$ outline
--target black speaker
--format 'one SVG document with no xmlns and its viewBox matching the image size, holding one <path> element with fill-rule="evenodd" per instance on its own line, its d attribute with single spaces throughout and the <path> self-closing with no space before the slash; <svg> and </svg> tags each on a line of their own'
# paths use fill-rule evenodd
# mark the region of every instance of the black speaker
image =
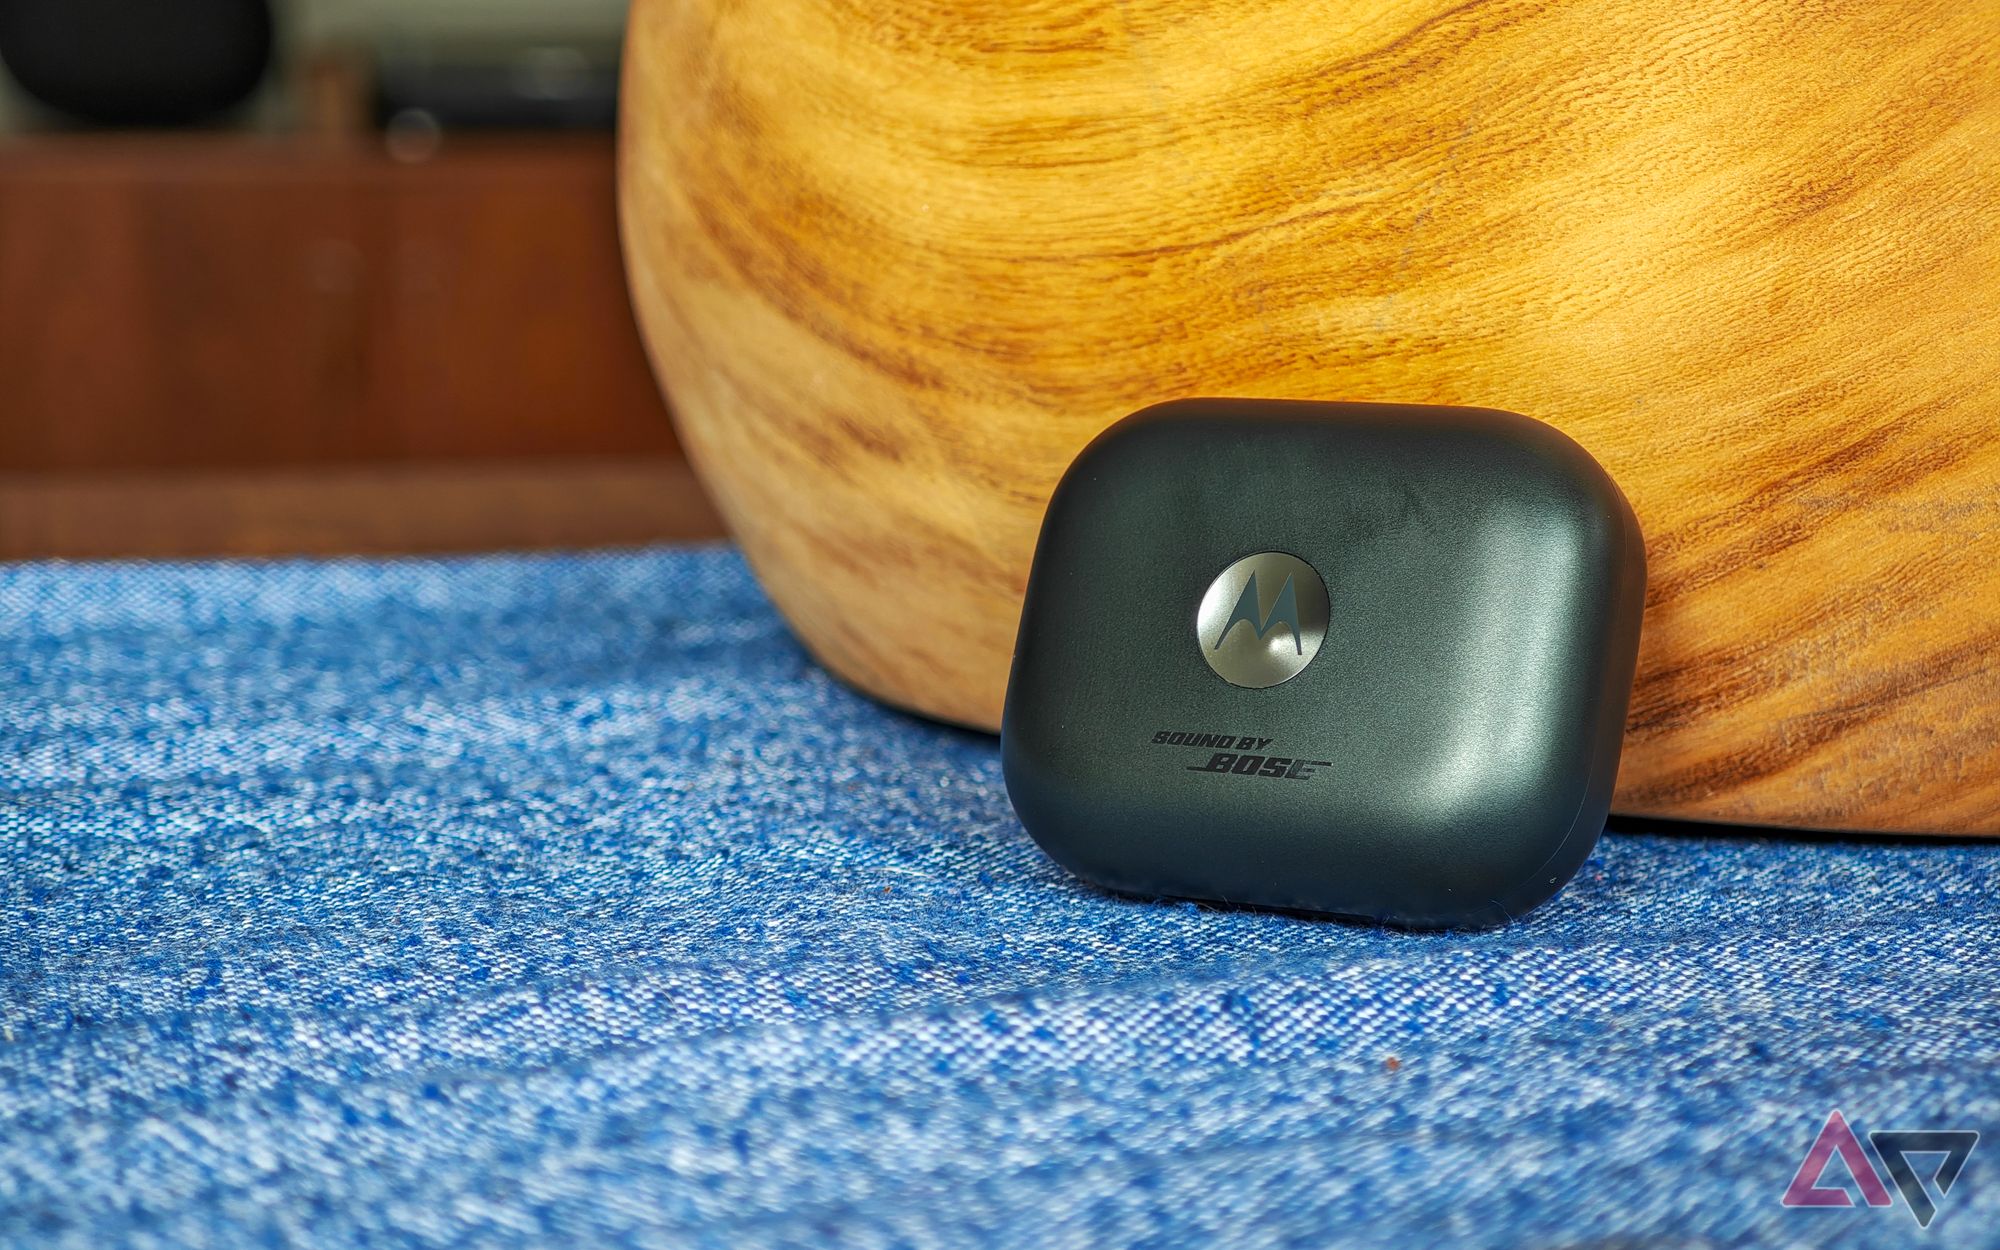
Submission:
<svg viewBox="0 0 2000 1250">
<path fill-rule="evenodd" d="M 1589 855 L 1608 812 L 1636 660 L 1645 583 L 1644 543 L 1629 503 L 1597 462 L 1561 432 L 1520 415 L 1486 409 L 1190 399 L 1146 409 L 1111 427 L 1064 474 L 1046 512 L 1025 601 L 1003 719 L 1003 765 L 1008 793 L 1026 829 L 1051 856 L 1078 875 L 1116 891 L 1305 910 L 1410 926 L 1487 926 L 1519 916 L 1554 894 Z"/>
<path fill-rule="evenodd" d="M 274 34 L 270 0 L 0 0 L 0 58 L 26 91 L 50 107 L 89 123 L 113 126 L 172 126 L 203 120 L 244 102 L 262 81 L 272 58 Z"/>
</svg>

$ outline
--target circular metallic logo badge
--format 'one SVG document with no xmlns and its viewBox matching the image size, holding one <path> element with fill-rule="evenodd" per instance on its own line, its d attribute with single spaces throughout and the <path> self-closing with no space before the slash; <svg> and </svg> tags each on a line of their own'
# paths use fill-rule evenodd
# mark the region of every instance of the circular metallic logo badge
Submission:
<svg viewBox="0 0 2000 1250">
<path fill-rule="evenodd" d="M 1210 583 L 1196 613 L 1196 636 L 1204 659 L 1219 676 L 1238 687 L 1265 688 L 1285 682 L 1309 666 L 1324 641 L 1330 614 L 1329 598 L 1322 578 L 1311 565 L 1288 553 L 1269 551 L 1246 556 L 1229 565 Z"/>
</svg>

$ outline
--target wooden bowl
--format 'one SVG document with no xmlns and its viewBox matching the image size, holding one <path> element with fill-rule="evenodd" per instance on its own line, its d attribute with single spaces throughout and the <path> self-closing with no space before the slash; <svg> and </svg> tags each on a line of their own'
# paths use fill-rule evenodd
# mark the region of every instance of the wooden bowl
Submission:
<svg viewBox="0 0 2000 1250">
<path fill-rule="evenodd" d="M 1316 0 L 1007 4 L 637 0 L 628 41 L 621 186 L 629 269 L 644 332 L 693 459 L 777 605 L 832 670 L 889 702 L 970 726 L 997 724 L 1026 571 L 1047 494 L 1070 457 L 1103 426 L 1146 403 L 1192 394 L 1500 406 L 1551 421 L 1580 441 L 1621 481 L 1646 527 L 1653 584 L 1617 807 L 1665 816 L 1842 829 L 2000 833 L 2000 30 L 1984 5 L 1771 6 L 1734 2 L 1321 3 Z"/>
</svg>

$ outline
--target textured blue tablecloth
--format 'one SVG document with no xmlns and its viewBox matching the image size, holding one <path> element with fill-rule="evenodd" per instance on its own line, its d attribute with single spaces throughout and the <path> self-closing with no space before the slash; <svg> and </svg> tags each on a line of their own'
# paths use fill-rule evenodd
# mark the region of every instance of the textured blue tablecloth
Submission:
<svg viewBox="0 0 2000 1250">
<path fill-rule="evenodd" d="M 1778 1200 L 1830 1108 L 1859 1128 L 2000 1128 L 2000 857 L 1984 846 L 1613 834 L 1557 900 L 1502 932 L 1421 935 L 1103 895 L 1064 876 L 1031 845 L 1006 805 L 993 741 L 886 712 L 832 681 L 799 650 L 731 552 L 688 550 L 598 556 L 148 567 L 0 566 L 0 1244 L 1232 1245 L 1535 1244 L 1686 1242 L 2000 1244 L 2000 1135 L 1981 1145 L 1921 1239 L 1908 1207 L 1788 1210 Z"/>
</svg>

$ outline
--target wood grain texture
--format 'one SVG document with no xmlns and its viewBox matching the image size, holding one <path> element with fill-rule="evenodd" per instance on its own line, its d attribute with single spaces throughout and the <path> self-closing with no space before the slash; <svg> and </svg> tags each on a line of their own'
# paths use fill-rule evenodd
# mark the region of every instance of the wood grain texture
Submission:
<svg viewBox="0 0 2000 1250">
<path fill-rule="evenodd" d="M 1626 812 L 1812 828 L 2000 833 L 2000 6 L 1973 4 L 1524 3 L 1092 2 L 638 0 L 629 39 L 621 188 L 627 258 L 643 328 L 692 457 L 780 607 L 833 669 L 890 701 L 974 726 L 996 724 L 1026 571 L 1045 498 L 1067 460 L 1101 427 L 1149 401 L 1200 394 L 1486 405 L 1529 413 L 1567 430 L 1620 479 L 1648 532 L 1652 591 L 1617 803 Z"/>
</svg>

